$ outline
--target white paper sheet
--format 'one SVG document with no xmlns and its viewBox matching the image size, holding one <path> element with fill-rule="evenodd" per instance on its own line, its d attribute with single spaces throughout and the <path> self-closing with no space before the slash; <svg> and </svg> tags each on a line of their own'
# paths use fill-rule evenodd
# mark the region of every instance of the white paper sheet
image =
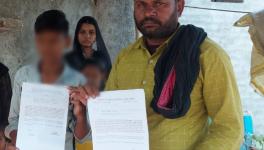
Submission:
<svg viewBox="0 0 264 150">
<path fill-rule="evenodd" d="M 69 94 L 67 88 L 65 87 L 54 86 L 37 84 L 24 83 L 22 87 L 19 122 L 17 138 L 17 146 L 21 150 L 65 150 L 65 141 L 67 120 L 69 100 Z"/>
<path fill-rule="evenodd" d="M 149 141 L 147 120 L 144 90 L 126 90 L 122 91 L 116 91 L 102 92 L 98 98 L 88 100 L 88 110 L 92 132 L 93 144 L 93 150 L 149 150 Z"/>
</svg>

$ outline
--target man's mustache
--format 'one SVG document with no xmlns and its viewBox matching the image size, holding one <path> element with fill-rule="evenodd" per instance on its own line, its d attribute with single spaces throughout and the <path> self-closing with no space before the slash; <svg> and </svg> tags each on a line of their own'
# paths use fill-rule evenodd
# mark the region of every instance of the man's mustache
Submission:
<svg viewBox="0 0 264 150">
<path fill-rule="evenodd" d="M 140 26 L 142 26 L 147 22 L 151 22 L 155 24 L 162 25 L 162 23 L 158 20 L 154 18 L 148 17 L 146 18 L 140 22 Z"/>
</svg>

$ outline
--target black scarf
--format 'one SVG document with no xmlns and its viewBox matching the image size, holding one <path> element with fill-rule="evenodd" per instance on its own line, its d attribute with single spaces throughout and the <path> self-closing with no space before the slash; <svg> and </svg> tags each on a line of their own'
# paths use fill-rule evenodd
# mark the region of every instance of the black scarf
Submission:
<svg viewBox="0 0 264 150">
<path fill-rule="evenodd" d="M 195 83 L 198 77 L 200 69 L 200 61 L 199 63 L 200 55 L 200 46 L 203 42 L 207 36 L 206 32 L 202 29 L 191 25 L 187 25 L 185 26 L 180 26 L 176 34 L 172 38 L 168 44 L 168 45 L 159 59 L 155 67 L 155 84 L 153 92 L 154 96 L 151 105 L 154 111 L 162 115 L 166 118 L 173 119 L 183 117 L 188 111 L 191 105 L 191 101 L 190 96 Z M 165 109 L 158 106 L 158 103 L 160 99 L 160 96 L 168 77 L 173 70 L 175 70 L 176 76 L 174 87 L 173 87 L 171 92 L 172 94 L 168 101 L 169 102 Z"/>
</svg>

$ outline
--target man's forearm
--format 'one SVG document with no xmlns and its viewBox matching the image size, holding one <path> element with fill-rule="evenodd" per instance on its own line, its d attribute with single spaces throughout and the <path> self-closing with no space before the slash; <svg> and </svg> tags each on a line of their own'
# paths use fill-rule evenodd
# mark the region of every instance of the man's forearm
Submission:
<svg viewBox="0 0 264 150">
<path fill-rule="evenodd" d="M 89 125 L 88 125 L 86 117 L 78 117 L 76 121 L 75 130 L 74 129 L 75 135 L 75 137 L 80 140 L 81 140 L 89 133 L 90 129 Z"/>
</svg>

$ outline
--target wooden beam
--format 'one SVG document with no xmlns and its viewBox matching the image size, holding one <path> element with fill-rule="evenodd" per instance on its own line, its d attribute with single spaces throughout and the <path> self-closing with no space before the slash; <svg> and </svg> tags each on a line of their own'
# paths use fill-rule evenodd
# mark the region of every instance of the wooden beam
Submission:
<svg viewBox="0 0 264 150">
<path fill-rule="evenodd" d="M 22 25 L 22 24 L 21 20 L 9 18 L 0 18 L 0 33 L 3 32 L 9 31 L 12 30 L 17 30 L 21 29 Z"/>
<path fill-rule="evenodd" d="M 4 32 L 9 30 L 8 29 L 6 26 L 6 22 L 4 20 L 0 20 L 0 32 Z"/>
</svg>

